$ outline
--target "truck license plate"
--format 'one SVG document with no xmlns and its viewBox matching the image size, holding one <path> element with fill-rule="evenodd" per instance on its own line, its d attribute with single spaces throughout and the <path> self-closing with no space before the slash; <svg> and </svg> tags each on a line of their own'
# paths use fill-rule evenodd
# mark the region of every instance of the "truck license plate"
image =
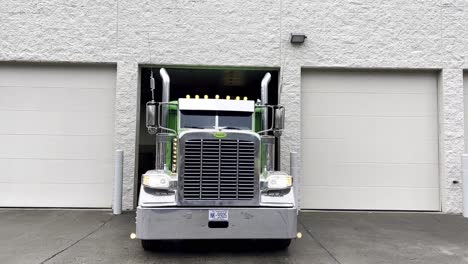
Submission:
<svg viewBox="0 0 468 264">
<path fill-rule="evenodd" d="M 214 210 L 209 210 L 209 214 L 208 215 L 209 221 L 228 221 L 228 210 L 221 210 L 218 209 Z"/>
</svg>

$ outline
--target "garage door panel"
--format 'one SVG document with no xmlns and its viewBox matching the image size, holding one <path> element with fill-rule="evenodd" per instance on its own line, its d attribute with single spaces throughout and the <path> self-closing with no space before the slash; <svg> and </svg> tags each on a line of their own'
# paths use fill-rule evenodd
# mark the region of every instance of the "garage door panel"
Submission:
<svg viewBox="0 0 468 264">
<path fill-rule="evenodd" d="M 12 111 L 0 111 L 0 119 L 3 125 L 0 128 L 0 134 L 37 135 L 106 135 L 112 137 L 112 132 L 108 129 L 113 126 L 114 119 L 111 114 L 107 112 L 103 113 L 73 112 L 68 112 L 65 114 L 61 112 Z"/>
<path fill-rule="evenodd" d="M 303 121 L 303 138 L 314 139 L 312 138 L 332 139 L 341 138 L 372 137 L 382 139 L 397 138 L 417 138 L 421 136 L 425 136 L 429 139 L 437 140 L 438 136 L 438 132 L 432 128 L 437 127 L 437 122 L 435 117 L 431 119 L 426 117 L 410 117 L 406 118 L 402 117 L 364 117 L 342 116 L 304 116 Z"/>
<path fill-rule="evenodd" d="M 362 209 L 439 210 L 438 143 L 437 98 L 437 78 L 435 73 L 367 72 L 327 72 L 303 71 L 302 88 L 302 152 L 303 176 L 301 180 L 301 204 L 302 208 L 325 209 Z M 407 205 L 402 202 L 407 198 L 413 200 Z"/>
<path fill-rule="evenodd" d="M 438 188 L 439 185 L 437 169 L 437 164 L 390 164 L 368 163 L 346 163 L 336 164 L 332 166 L 323 164 L 320 162 L 307 162 L 303 167 L 306 174 L 301 181 L 301 184 L 319 186 L 330 186 L 379 187 L 383 186 L 392 187 L 417 187 Z M 318 177 L 309 177 L 313 175 Z"/>
<path fill-rule="evenodd" d="M 432 194 L 438 191 L 438 188 L 394 188 L 382 187 L 378 188 L 374 187 L 365 188 L 347 187 L 314 187 L 306 186 L 301 189 L 301 201 L 307 202 L 316 209 L 325 209 L 336 208 L 354 210 L 365 210 L 369 209 L 388 210 L 411 210 L 436 211 L 440 209 L 440 203 L 438 198 Z"/>
<path fill-rule="evenodd" d="M 332 117 L 328 116 L 310 116 L 304 114 L 302 121 L 302 138 L 307 139 L 344 139 L 347 135 L 347 131 L 353 119 L 343 116 L 336 116 Z"/>
<path fill-rule="evenodd" d="M 0 158 L 21 159 L 60 159 L 111 160 L 113 157 L 113 152 L 108 150 L 113 150 L 113 143 L 112 138 L 105 136 L 61 136 L 39 135 L 0 135 L 0 144 L 2 147 L 0 154 Z"/>
<path fill-rule="evenodd" d="M 49 160 L 27 159 L 0 159 L 0 166 L 3 170 L 0 184 L 5 183 L 10 183 L 24 182 L 30 184 L 91 184 L 107 184 L 112 185 L 112 178 L 103 176 L 112 175 L 114 171 L 113 160 Z"/>
<path fill-rule="evenodd" d="M 108 183 L 98 184 L 27 184 L 23 183 L 17 184 L 0 184 L 0 201 L 2 201 L 2 205 L 7 207 L 18 206 L 19 199 L 21 202 L 21 207 L 36 207 L 39 205 L 43 207 L 99 207 L 108 208 L 111 206 L 112 194 L 112 185 Z"/>
<path fill-rule="evenodd" d="M 0 110 L 33 111 L 53 111 L 68 112 L 75 111 L 103 113 L 107 113 L 107 110 L 113 106 L 113 98 L 111 97 L 106 89 L 86 89 L 76 88 L 72 89 L 60 88 L 44 88 L 40 89 L 32 88 L 0 87 Z"/>
<path fill-rule="evenodd" d="M 431 72 L 406 72 L 390 73 L 399 76 L 392 79 L 386 83 L 381 80 L 389 80 L 389 71 L 383 71 L 380 72 L 376 71 L 370 73 L 365 71 L 360 72 L 348 71 L 304 71 L 302 77 L 302 83 L 311 85 L 301 85 L 302 92 L 327 93 L 343 92 L 354 93 L 398 94 L 411 94 L 432 93 L 435 91 L 426 89 L 432 86 L 437 82 L 437 76 Z M 418 78 L 414 78 L 416 74 Z"/>
<path fill-rule="evenodd" d="M 40 65 L 42 66 L 21 64 L 17 65 L 6 64 L 0 66 L 0 87 L 22 87 L 39 89 L 56 87 L 79 88 L 96 89 L 107 88 L 115 86 L 115 76 L 116 78 L 115 68 L 107 66 L 99 66 L 95 65 L 91 67 L 84 65 Z"/>
<path fill-rule="evenodd" d="M 437 107 L 431 104 L 434 94 L 363 94 L 341 93 L 325 93 L 321 94 L 307 93 L 303 93 L 303 109 L 304 113 L 309 113 L 313 115 L 336 116 L 379 116 L 383 117 L 402 116 L 408 117 L 409 116 L 417 117 L 422 116 L 437 116 Z M 417 104 L 413 104 L 415 100 L 421 101 Z"/>
<path fill-rule="evenodd" d="M 343 156 L 347 162 L 366 162 L 389 163 L 429 163 L 436 164 L 438 159 L 437 152 L 437 146 L 435 140 L 414 139 L 416 140 L 407 139 L 403 139 L 392 141 L 384 141 L 376 138 L 372 139 L 366 138 L 356 138 L 353 140 L 345 141 L 342 148 Z M 410 148 L 407 146 L 413 146 Z"/>
<path fill-rule="evenodd" d="M 353 138 L 352 140 L 338 139 L 303 139 L 304 145 L 308 147 L 303 149 L 303 153 L 304 157 L 314 157 L 314 160 L 320 163 L 332 165 L 345 162 L 362 163 L 366 163 L 370 162 L 377 163 L 400 163 L 417 164 L 421 163 L 426 164 L 438 164 L 437 142 L 433 140 L 416 139 L 411 141 L 411 139 L 396 141 L 385 141 L 366 138 Z M 407 149 L 409 145 L 414 147 Z"/>
<path fill-rule="evenodd" d="M 415 83 L 414 87 L 410 90 L 406 89 L 412 84 L 404 82 L 400 84 L 392 83 L 393 88 L 392 86 L 389 90 L 389 87 L 377 82 L 373 84 L 367 83 L 367 80 L 364 81 L 362 80 L 358 82 L 351 82 L 347 81 L 344 83 L 342 83 L 338 80 L 330 80 L 327 82 L 323 82 L 315 83 L 314 86 L 304 87 L 303 93 L 317 93 L 321 94 L 336 93 L 366 94 L 384 94 L 382 95 L 391 94 L 427 94 L 428 92 L 426 88 L 420 83 Z M 432 81 L 428 81 L 429 85 L 432 85 Z M 366 81 L 366 86 L 361 84 Z"/>
<path fill-rule="evenodd" d="M 341 163 L 345 161 L 344 153 L 342 149 L 343 143 L 343 139 L 303 139 L 303 146 L 307 146 L 302 149 L 302 153 L 304 157 L 321 157 L 313 160 L 306 160 L 302 163 L 319 162 L 323 162 L 329 165 L 335 164 L 337 162 L 341 162 Z"/>
</svg>

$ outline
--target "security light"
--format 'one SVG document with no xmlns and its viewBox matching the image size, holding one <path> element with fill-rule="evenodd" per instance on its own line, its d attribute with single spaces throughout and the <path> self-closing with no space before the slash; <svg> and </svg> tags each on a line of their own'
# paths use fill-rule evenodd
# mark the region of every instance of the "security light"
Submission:
<svg viewBox="0 0 468 264">
<path fill-rule="evenodd" d="M 307 37 L 305 34 L 301 34 L 293 33 L 292 32 L 290 42 L 293 44 L 300 44 L 304 43 L 304 42 Z"/>
</svg>

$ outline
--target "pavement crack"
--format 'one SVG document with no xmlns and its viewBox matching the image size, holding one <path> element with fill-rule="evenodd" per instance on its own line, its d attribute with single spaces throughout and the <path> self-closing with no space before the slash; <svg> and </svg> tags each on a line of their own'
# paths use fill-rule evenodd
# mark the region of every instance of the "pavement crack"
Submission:
<svg viewBox="0 0 468 264">
<path fill-rule="evenodd" d="M 109 222 L 113 219 L 112 215 L 111 217 L 102 223 L 96 228 L 87 234 L 71 244 L 63 249 L 57 252 L 51 256 L 39 263 L 42 264 L 43 264 L 49 261 L 58 255 L 66 251 L 77 244 L 83 240 L 87 238 L 98 231 L 103 227 Z"/>
<path fill-rule="evenodd" d="M 342 264 L 325 246 L 319 241 L 305 225 L 298 219 L 298 221 L 300 224 L 311 238 L 322 248 L 327 252 L 327 253 L 336 263 L 341 264 Z"/>
</svg>

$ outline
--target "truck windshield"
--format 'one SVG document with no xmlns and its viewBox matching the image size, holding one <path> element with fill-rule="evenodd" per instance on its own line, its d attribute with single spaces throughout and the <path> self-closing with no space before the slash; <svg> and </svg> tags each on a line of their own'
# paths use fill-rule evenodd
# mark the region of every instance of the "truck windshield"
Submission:
<svg viewBox="0 0 468 264">
<path fill-rule="evenodd" d="M 181 111 L 180 122 L 180 128 L 198 128 L 202 129 L 207 128 L 223 128 L 227 129 L 252 130 L 252 117 L 253 113 L 247 112 L 223 111 L 214 111 L 192 110 L 185 110 Z"/>
<path fill-rule="evenodd" d="M 181 128 L 214 128 L 216 124 L 216 112 L 214 111 L 207 111 L 191 110 L 187 110 L 185 111 L 181 111 L 181 116 L 180 120 L 181 124 L 180 123 Z"/>
<path fill-rule="evenodd" d="M 232 129 L 251 130 L 252 128 L 252 113 L 248 112 L 239 112 L 225 111 L 221 111 L 219 112 L 218 113 L 218 126 L 221 127 L 225 127 L 228 129 Z"/>
</svg>

